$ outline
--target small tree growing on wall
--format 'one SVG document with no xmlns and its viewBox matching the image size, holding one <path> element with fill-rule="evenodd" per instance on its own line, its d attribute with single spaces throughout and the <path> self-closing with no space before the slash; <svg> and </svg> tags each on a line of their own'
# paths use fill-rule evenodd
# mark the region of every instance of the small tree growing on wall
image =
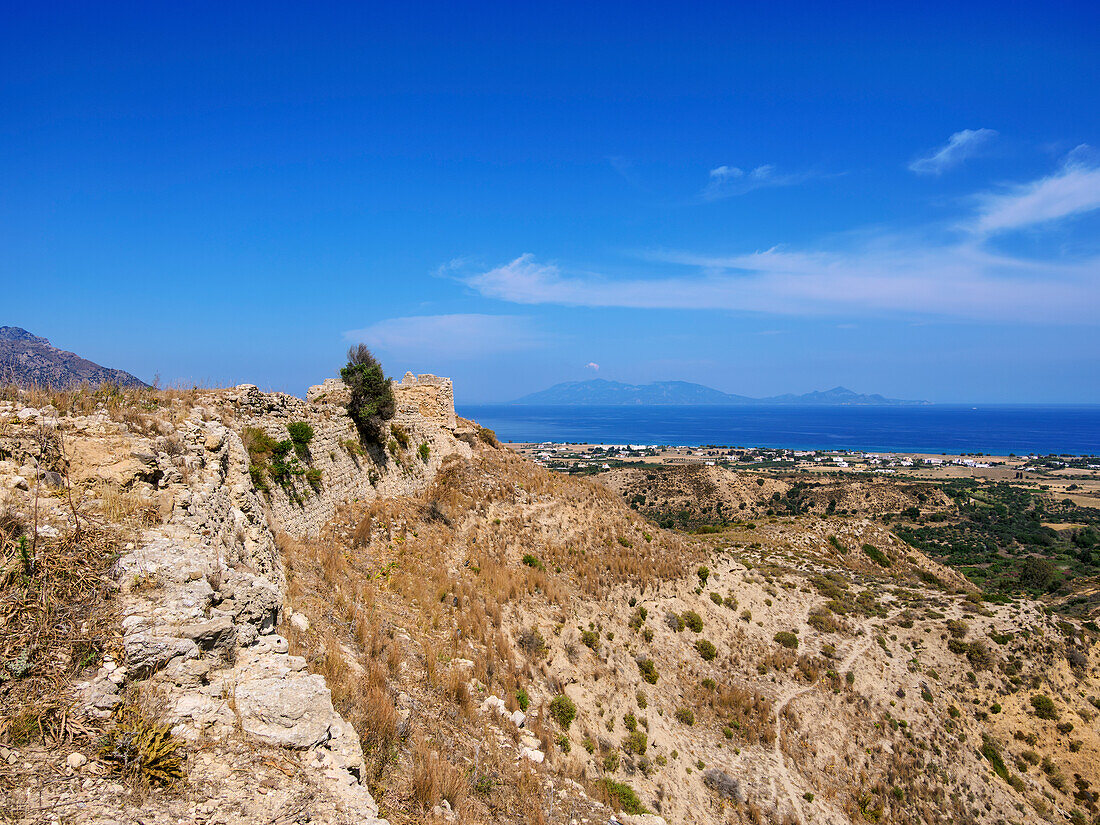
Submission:
<svg viewBox="0 0 1100 825">
<path fill-rule="evenodd" d="M 382 366 L 363 343 L 348 349 L 348 364 L 341 370 L 341 377 L 351 392 L 347 411 L 364 438 L 377 442 L 381 441 L 384 422 L 392 418 L 396 411 L 396 404 L 391 385 L 383 373 Z"/>
</svg>

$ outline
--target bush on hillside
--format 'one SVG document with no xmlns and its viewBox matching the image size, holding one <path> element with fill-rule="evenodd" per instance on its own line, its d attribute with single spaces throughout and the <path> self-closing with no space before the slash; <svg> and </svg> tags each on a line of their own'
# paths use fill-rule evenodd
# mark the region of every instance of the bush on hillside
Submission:
<svg viewBox="0 0 1100 825">
<path fill-rule="evenodd" d="M 774 640 L 781 645 L 789 649 L 797 649 L 798 645 L 798 636 L 792 632 L 786 631 L 780 631 L 774 635 Z"/>
<path fill-rule="evenodd" d="M 702 658 L 706 661 L 715 660 L 717 653 L 716 647 L 709 640 L 698 640 L 695 645 L 697 651 Z"/>
<path fill-rule="evenodd" d="M 568 729 L 571 723 L 576 717 L 577 712 L 576 707 L 572 699 L 562 694 L 557 696 L 550 702 L 549 709 L 550 716 L 564 729 Z"/>
</svg>

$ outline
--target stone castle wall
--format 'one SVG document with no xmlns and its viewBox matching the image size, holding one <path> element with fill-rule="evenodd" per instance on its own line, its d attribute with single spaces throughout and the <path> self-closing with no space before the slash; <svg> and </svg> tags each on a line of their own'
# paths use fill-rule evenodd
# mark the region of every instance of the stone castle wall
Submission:
<svg viewBox="0 0 1100 825">
<path fill-rule="evenodd" d="M 236 427 L 240 433 L 250 427 L 257 427 L 279 442 L 288 438 L 287 424 L 303 420 L 315 430 L 305 467 L 322 471 L 319 489 L 314 489 L 302 475 L 292 480 L 292 494 L 272 483 L 267 501 L 280 527 L 295 537 L 315 537 L 341 504 L 386 496 L 414 494 L 427 486 L 444 458 L 455 453 L 470 455 L 470 445 L 457 437 L 451 380 L 431 375 L 413 376 L 409 373 L 401 383 L 393 382 L 397 411 L 392 422 L 408 436 L 408 447 L 393 452 L 380 445 L 361 445 L 358 431 L 346 411 L 347 389 L 339 379 L 331 379 L 309 389 L 306 400 L 280 393 L 262 393 L 254 385 L 242 385 L 226 393 L 223 400 L 236 407 Z M 427 461 L 421 456 L 420 445 L 427 445 Z"/>
</svg>

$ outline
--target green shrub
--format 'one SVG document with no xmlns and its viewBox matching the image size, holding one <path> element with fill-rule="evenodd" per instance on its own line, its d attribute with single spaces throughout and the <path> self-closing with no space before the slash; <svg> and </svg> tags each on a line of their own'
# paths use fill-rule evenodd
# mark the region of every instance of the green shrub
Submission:
<svg viewBox="0 0 1100 825">
<path fill-rule="evenodd" d="M 360 432 L 361 436 L 380 443 L 382 436 L 382 424 L 393 417 L 396 411 L 396 403 L 390 381 L 385 377 L 381 365 L 365 345 L 361 344 L 348 350 L 348 363 L 341 371 L 341 377 L 349 389 L 348 413 Z"/>
<path fill-rule="evenodd" d="M 306 460 L 309 458 L 309 451 L 308 447 L 314 436 L 314 431 L 311 425 L 306 422 L 292 422 L 287 425 L 288 433 L 296 453 L 301 459 Z"/>
<path fill-rule="evenodd" d="M 1042 719 L 1052 720 L 1056 720 L 1059 715 L 1054 703 L 1047 695 L 1037 694 L 1032 696 L 1030 700 L 1035 712 L 1036 716 Z"/>
<path fill-rule="evenodd" d="M 494 431 L 485 427 L 478 427 L 478 436 L 481 441 L 486 444 L 493 447 L 498 447 L 499 443 Z"/>
<path fill-rule="evenodd" d="M 657 669 L 654 663 L 651 659 L 642 659 L 637 662 L 643 680 L 648 683 L 655 685 L 658 680 L 658 674 Z"/>
<path fill-rule="evenodd" d="M 277 442 L 261 428 L 255 427 L 248 427 L 242 431 L 242 440 L 252 462 L 258 464 L 266 462 L 270 456 Z"/>
<path fill-rule="evenodd" d="M 633 546 L 632 542 L 631 542 L 626 538 L 622 536 L 618 536 L 617 540 L 620 545 L 625 548 L 629 548 Z"/>
<path fill-rule="evenodd" d="M 797 649 L 799 641 L 797 636 L 795 633 L 788 631 L 780 631 L 774 635 L 774 641 L 775 641 L 784 647 L 790 649 Z"/>
<path fill-rule="evenodd" d="M 599 638 L 597 631 L 586 630 L 581 632 L 581 640 L 583 644 L 593 650 L 597 650 Z"/>
<path fill-rule="evenodd" d="M 681 617 L 685 626 L 697 633 L 702 631 L 703 623 L 701 616 L 694 611 L 686 611 Z"/>
<path fill-rule="evenodd" d="M 630 732 L 624 739 L 622 745 L 622 750 L 627 753 L 641 755 L 645 753 L 647 746 L 647 737 L 644 732 L 635 730 Z"/>
<path fill-rule="evenodd" d="M 863 552 L 874 561 L 882 567 L 887 567 L 891 566 L 891 561 L 877 548 L 869 544 L 864 544 L 862 547 Z"/>
<path fill-rule="evenodd" d="M 675 712 L 675 718 L 682 723 L 689 726 L 694 725 L 695 719 L 693 711 L 687 707 L 679 707 Z"/>
<path fill-rule="evenodd" d="M 711 661 L 715 659 L 717 654 L 716 648 L 709 640 L 700 639 L 695 643 L 695 647 L 700 656 L 706 661 Z"/>
<path fill-rule="evenodd" d="M 559 749 L 562 753 L 566 754 L 570 753 L 571 747 L 570 741 L 567 735 L 563 734 L 559 734 L 556 738 L 556 742 Z"/>
<path fill-rule="evenodd" d="M 426 442 L 419 445 L 418 450 L 419 456 L 424 463 L 428 462 L 430 458 L 430 445 Z"/>
<path fill-rule="evenodd" d="M 532 554 L 525 554 L 522 558 L 522 563 L 527 566 L 541 571 L 545 571 L 545 566 L 538 557 Z"/>
<path fill-rule="evenodd" d="M 515 695 L 519 708 L 524 711 L 528 709 L 530 701 L 529 696 L 524 688 L 521 687 L 516 690 Z"/>
<path fill-rule="evenodd" d="M 829 543 L 839 552 L 842 554 L 847 554 L 848 550 L 839 540 L 835 535 L 830 535 L 828 538 Z"/>
<path fill-rule="evenodd" d="M 705 586 L 710 574 L 710 569 L 706 566 L 700 566 L 697 570 L 697 574 L 699 579 L 702 586 Z"/>
<path fill-rule="evenodd" d="M 723 602 L 722 596 L 719 593 L 711 591 L 709 595 L 712 602 L 717 606 L 722 606 Z"/>
<path fill-rule="evenodd" d="M 947 646 L 949 651 L 958 655 L 966 655 L 970 648 L 969 644 L 956 638 L 948 638 Z"/>
<path fill-rule="evenodd" d="M 549 706 L 549 711 L 550 715 L 562 728 L 567 729 L 576 717 L 576 707 L 572 699 L 562 694 L 555 697 L 551 702 Z"/>
<path fill-rule="evenodd" d="M 988 738 L 984 738 L 981 754 L 988 760 L 993 768 L 995 773 L 1007 782 L 1010 781 L 1009 773 L 997 748 L 994 742 Z"/>
<path fill-rule="evenodd" d="M 969 630 L 967 622 L 961 619 L 950 619 L 945 622 L 945 627 L 953 638 L 961 638 L 965 637 Z"/>
<path fill-rule="evenodd" d="M 312 468 L 306 471 L 305 476 L 306 480 L 315 491 L 320 490 L 322 483 L 323 470 L 317 468 Z"/>
<path fill-rule="evenodd" d="M 839 631 L 839 626 L 832 616 L 829 610 L 822 608 L 815 608 L 809 614 L 807 620 L 808 624 L 816 630 L 823 633 L 835 633 Z"/>
<path fill-rule="evenodd" d="M 612 808 L 633 815 L 648 814 L 649 810 L 642 804 L 634 790 L 627 784 L 615 781 L 609 778 L 603 778 L 597 783 L 606 793 Z"/>
</svg>

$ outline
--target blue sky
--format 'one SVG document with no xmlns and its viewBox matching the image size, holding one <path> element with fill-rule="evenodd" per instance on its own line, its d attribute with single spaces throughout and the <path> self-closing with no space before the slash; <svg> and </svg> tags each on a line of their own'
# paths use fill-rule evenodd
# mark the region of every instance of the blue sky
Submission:
<svg viewBox="0 0 1100 825">
<path fill-rule="evenodd" d="M 161 4 L 4 4 L 0 43 L 0 267 L 6 324 L 21 326 L 94 360 L 164 382 L 250 383 L 297 393 L 337 371 L 349 343 L 365 339 L 396 376 L 408 369 L 453 376 L 459 403 L 509 399 L 566 379 L 693 380 L 740 394 L 765 395 L 833 387 L 944 402 L 1100 402 L 1100 8 L 1094 3 L 631 3 L 565 4 Z"/>
</svg>

